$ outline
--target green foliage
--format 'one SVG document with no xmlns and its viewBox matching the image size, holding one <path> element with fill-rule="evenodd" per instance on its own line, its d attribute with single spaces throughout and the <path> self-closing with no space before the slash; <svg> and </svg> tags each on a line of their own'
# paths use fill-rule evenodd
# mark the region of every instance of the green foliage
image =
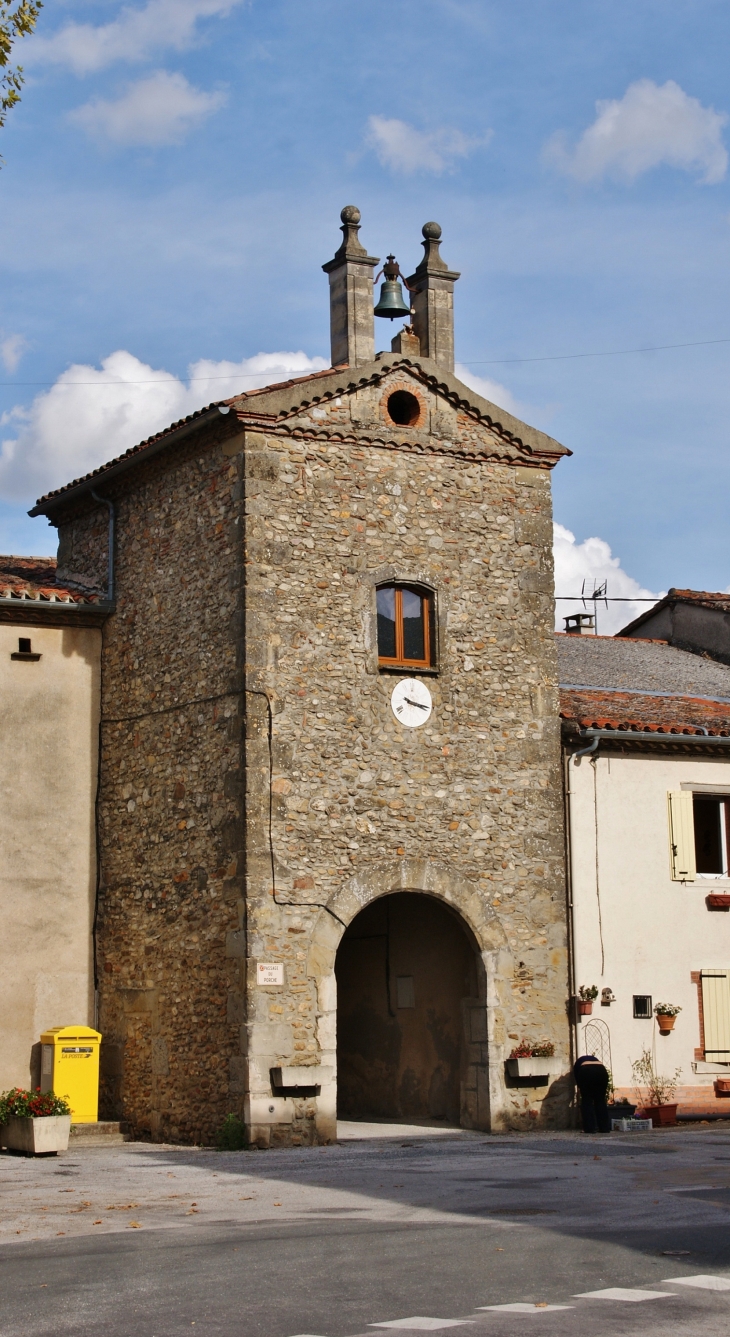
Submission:
<svg viewBox="0 0 730 1337">
<path fill-rule="evenodd" d="M 67 1115 L 71 1113 L 71 1108 L 67 1099 L 56 1095 L 52 1092 L 42 1093 L 38 1087 L 34 1090 L 14 1088 L 0 1094 L 0 1125 L 12 1117 L 21 1117 L 25 1118 Z"/>
<path fill-rule="evenodd" d="M 582 1001 L 587 1002 L 593 1002 L 597 997 L 598 993 L 598 989 L 596 985 L 588 986 L 583 985 L 579 987 L 579 996 Z"/>
<path fill-rule="evenodd" d="M 244 1125 L 238 1115 L 229 1112 L 225 1118 L 223 1123 L 216 1136 L 216 1145 L 218 1150 L 226 1150 L 231 1151 L 245 1149 L 247 1145 Z"/>
<path fill-rule="evenodd" d="M 651 1049 L 644 1049 L 640 1058 L 632 1063 L 632 1069 L 634 1080 L 637 1085 L 637 1094 L 640 1103 L 646 1104 L 641 1088 L 648 1087 L 649 1104 L 658 1106 L 670 1103 L 674 1095 L 677 1083 L 681 1073 L 681 1068 L 676 1069 L 673 1077 L 664 1077 L 657 1072 Z"/>
<path fill-rule="evenodd" d="M 657 1003 L 654 1008 L 655 1015 L 677 1016 L 682 1010 L 681 1006 L 672 1004 L 662 1003 Z"/>
<path fill-rule="evenodd" d="M 34 30 L 39 13 L 43 5 L 43 0 L 19 0 L 14 6 L 0 0 L 0 129 L 4 126 L 7 113 L 20 99 L 20 90 L 24 81 L 23 68 L 19 65 L 11 67 L 9 63 L 14 42 L 23 37 L 30 35 Z"/>
</svg>

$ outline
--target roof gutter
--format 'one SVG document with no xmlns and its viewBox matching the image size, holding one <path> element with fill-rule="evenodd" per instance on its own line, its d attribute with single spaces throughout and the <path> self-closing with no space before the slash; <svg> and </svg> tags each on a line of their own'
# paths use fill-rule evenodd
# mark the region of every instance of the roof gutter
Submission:
<svg viewBox="0 0 730 1337">
<path fill-rule="evenodd" d="M 625 742 L 649 742 L 670 745 L 696 745 L 701 747 L 718 746 L 730 748 L 730 737 L 723 737 L 706 734 L 659 733 L 650 731 L 616 730 L 590 727 L 579 730 L 578 740 L 593 739 L 597 747 L 600 740 Z M 583 751 L 593 751 L 592 747 Z"/>
<path fill-rule="evenodd" d="M 74 501 L 87 494 L 92 494 L 102 479 L 105 487 L 108 482 L 155 457 L 172 444 L 176 444 L 212 421 L 222 412 L 228 412 L 227 405 L 223 409 L 217 404 L 205 410 L 191 422 L 186 422 L 176 429 L 166 432 L 161 439 L 108 467 L 99 469 L 90 477 L 65 489 L 60 493 L 38 503 L 28 512 L 29 516 L 48 515 L 50 511 Z"/>
</svg>

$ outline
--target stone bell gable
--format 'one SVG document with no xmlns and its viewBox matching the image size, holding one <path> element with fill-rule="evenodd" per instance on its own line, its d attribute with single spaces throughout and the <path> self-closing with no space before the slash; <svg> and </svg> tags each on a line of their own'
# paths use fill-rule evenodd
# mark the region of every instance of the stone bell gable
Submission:
<svg viewBox="0 0 730 1337">
<path fill-rule="evenodd" d="M 475 393 L 429 358 L 380 353 L 372 362 L 356 368 L 335 368 L 285 385 L 266 388 L 228 401 L 239 421 L 269 427 L 281 435 L 310 440 L 350 441 L 407 451 L 444 453 L 468 458 L 497 459 L 549 469 L 570 451 L 556 441 Z M 411 422 L 395 422 L 388 407 L 391 395 L 399 391 L 413 396 L 417 401 Z"/>
<path fill-rule="evenodd" d="M 553 637 L 550 471 L 566 448 L 476 395 L 433 358 L 388 352 L 369 360 L 235 397 L 186 419 L 37 505 L 59 527 L 61 560 L 103 589 L 108 568 L 107 519 L 112 515 L 115 605 L 103 628 L 97 951 L 106 1111 L 156 1139 L 209 1140 L 227 1112 L 239 1112 L 258 1146 L 335 1138 L 337 1101 L 351 1112 L 370 1097 L 399 1118 L 431 1113 L 484 1129 L 565 1122 L 565 1085 L 517 1084 L 505 1074 L 505 1057 L 523 1036 L 552 1039 L 564 1069 L 568 1059 L 566 936 L 556 663 Z M 377 593 L 385 587 L 417 590 L 430 611 L 429 658 L 419 670 L 384 664 L 378 641 Z M 390 703 L 395 685 L 413 676 L 428 690 L 433 710 L 422 727 L 404 728 Z"/>
</svg>

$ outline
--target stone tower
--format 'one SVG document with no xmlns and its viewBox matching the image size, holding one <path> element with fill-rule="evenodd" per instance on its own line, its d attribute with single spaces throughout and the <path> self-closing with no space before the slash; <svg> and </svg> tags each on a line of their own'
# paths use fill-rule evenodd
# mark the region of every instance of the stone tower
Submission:
<svg viewBox="0 0 730 1337">
<path fill-rule="evenodd" d="M 357 240 L 359 212 L 343 210 L 343 244 L 329 263 L 333 368 L 214 404 L 129 451 L 122 459 L 38 502 L 60 533 L 58 578 L 105 586 L 107 510 L 112 509 L 115 599 L 103 639 L 97 956 L 107 1112 L 155 1139 L 209 1140 L 227 1112 L 239 1112 L 258 1146 L 332 1140 L 336 1115 L 430 1116 L 482 1129 L 561 1124 L 567 1116 L 566 1084 L 515 1086 L 504 1061 L 522 1036 L 552 1040 L 567 1072 L 566 923 L 555 652 L 553 641 L 550 471 L 566 449 L 470 390 L 453 376 L 453 273 L 439 256 L 439 225 L 426 224 L 423 260 L 409 281 L 414 314 L 407 352 L 374 353 L 372 275 L 376 262 Z"/>
</svg>

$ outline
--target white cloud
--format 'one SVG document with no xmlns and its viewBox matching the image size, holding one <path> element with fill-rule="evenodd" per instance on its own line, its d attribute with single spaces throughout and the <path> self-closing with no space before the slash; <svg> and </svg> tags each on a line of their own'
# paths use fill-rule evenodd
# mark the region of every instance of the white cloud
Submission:
<svg viewBox="0 0 730 1337">
<path fill-rule="evenodd" d="M 475 148 L 488 142 L 491 132 L 479 139 L 468 137 L 456 129 L 443 128 L 428 132 L 419 131 L 404 121 L 373 115 L 368 120 L 367 143 L 376 153 L 382 165 L 395 171 L 407 174 L 422 170 L 439 174 L 451 166 L 455 159 L 466 157 Z"/>
<path fill-rule="evenodd" d="M 70 22 L 50 37 L 36 37 L 29 48 L 26 64 L 34 62 L 60 64 L 80 75 L 96 72 L 118 61 L 142 61 L 165 49 L 184 50 L 195 41 L 197 20 L 204 18 L 225 17 L 243 0 L 149 0 L 143 8 L 123 7 L 115 21 L 99 26 Z"/>
<path fill-rule="evenodd" d="M 95 99 L 68 114 L 69 120 L 83 129 L 92 137 L 123 145 L 148 146 L 180 143 L 194 126 L 221 106 L 226 100 L 223 92 L 207 93 L 191 85 L 182 74 L 159 70 L 131 85 L 118 100 Z"/>
<path fill-rule="evenodd" d="M 606 579 L 608 583 L 607 591 L 608 597 L 628 599 L 630 602 L 599 604 L 597 608 L 598 632 L 602 635 L 612 635 L 649 608 L 651 604 L 638 601 L 663 597 L 642 587 L 637 581 L 622 569 L 620 559 L 612 556 L 610 545 L 600 538 L 591 537 L 578 544 L 573 533 L 556 522 L 554 528 L 555 595 L 579 596 L 585 581 L 585 590 L 589 594 Z M 556 601 L 556 629 L 563 630 L 563 618 L 570 612 L 584 611 L 581 601 Z M 592 611 L 592 605 L 588 604 L 585 611 Z"/>
<path fill-rule="evenodd" d="M 488 378 L 477 375 L 470 371 L 468 367 L 457 362 L 455 366 L 455 375 L 467 386 L 492 403 L 504 409 L 514 416 L 524 420 L 525 413 L 530 411 L 519 404 L 509 390 L 499 383 Z"/>
<path fill-rule="evenodd" d="M 22 335 L 14 334 L 0 339 L 0 360 L 8 373 L 14 373 L 18 366 L 22 356 L 28 345 L 26 340 Z"/>
<path fill-rule="evenodd" d="M 551 138 L 545 149 L 546 160 L 563 172 L 583 182 L 598 180 L 607 175 L 632 181 L 651 168 L 664 164 L 686 171 L 698 171 L 703 184 L 714 184 L 722 180 L 726 173 L 728 156 L 722 140 L 722 130 L 728 119 L 727 115 L 702 106 L 699 100 L 686 94 L 673 79 L 659 86 L 649 79 L 641 79 L 630 85 L 622 99 L 596 102 L 597 118 L 571 150 L 562 131 Z"/>
<path fill-rule="evenodd" d="M 122 349 L 102 360 L 101 369 L 75 364 L 61 375 L 51 389 L 37 396 L 28 409 L 16 408 L 0 419 L 0 426 L 15 426 L 15 436 L 2 441 L 0 449 L 0 498 L 11 501 L 29 501 L 114 458 L 142 440 L 206 404 L 254 388 L 320 370 L 329 365 L 323 358 L 310 358 L 302 352 L 261 353 L 240 362 L 201 360 L 190 366 L 188 385 L 170 373 L 153 368 Z"/>
</svg>

